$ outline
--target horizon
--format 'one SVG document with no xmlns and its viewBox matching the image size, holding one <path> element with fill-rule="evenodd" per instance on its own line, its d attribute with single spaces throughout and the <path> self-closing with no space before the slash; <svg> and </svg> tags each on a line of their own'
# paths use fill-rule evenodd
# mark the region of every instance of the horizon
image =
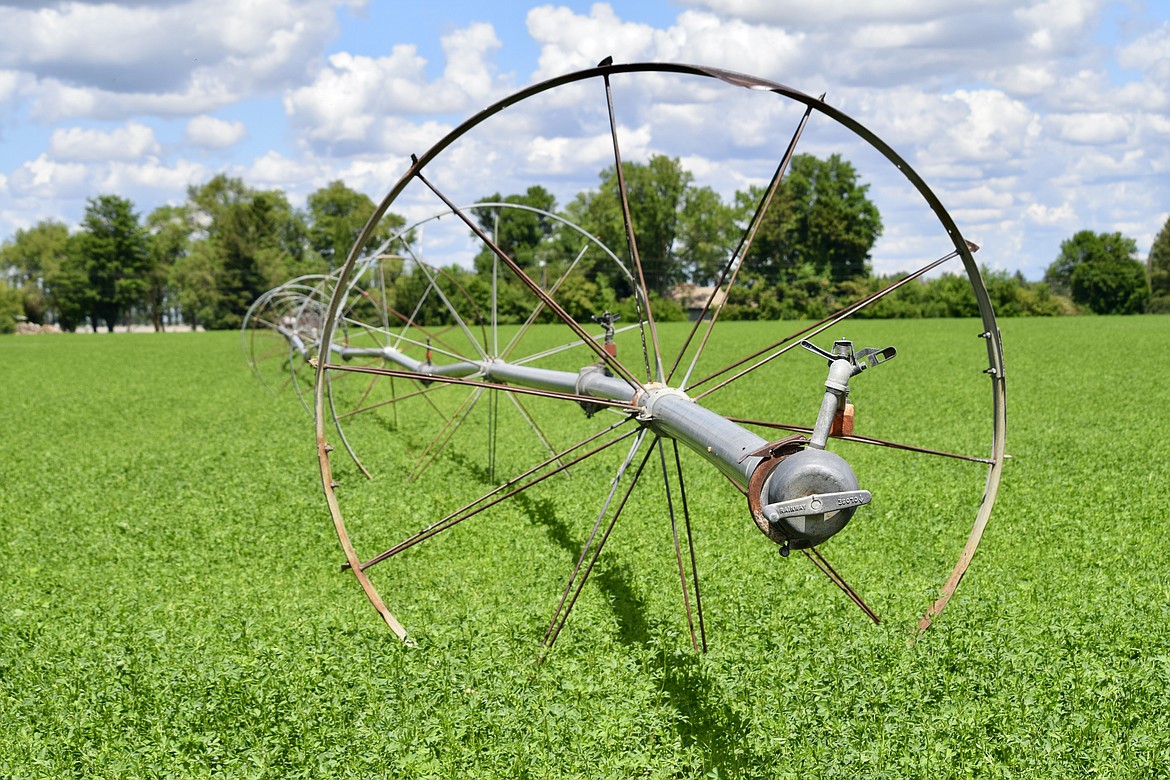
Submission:
<svg viewBox="0 0 1170 780">
<path fill-rule="evenodd" d="M 617 62 L 684 61 L 746 73 L 819 95 L 874 130 L 923 174 L 968 238 L 981 245 L 980 263 L 1039 279 L 1064 240 L 1083 229 L 1135 238 L 1142 261 L 1168 216 L 1170 152 L 1170 15 L 1145 3 L 1087 2 L 1077 5 L 915 1 L 858 11 L 842 0 L 812 12 L 794 3 L 745 0 L 651 1 L 622 6 L 573 2 L 490 9 L 461 1 L 396 10 L 387 2 L 279 0 L 235 8 L 174 0 L 163 5 L 56 3 L 33 9 L 0 1 L 0 26 L 12 33 L 0 66 L 0 240 L 47 218 L 77 227 L 88 197 L 111 193 L 131 199 L 140 214 L 185 200 L 187 188 L 224 172 L 260 189 L 280 188 L 300 208 L 309 193 L 337 178 L 378 202 L 410 161 L 471 114 L 530 83 L 592 66 L 610 54 Z M 643 124 L 631 129 L 630 162 L 673 150 L 679 139 L 725 138 L 681 159 L 699 186 L 710 185 L 726 200 L 747 182 L 719 178 L 739 139 L 697 100 L 684 134 L 671 124 L 665 102 L 640 106 Z M 569 128 L 556 137 L 534 136 L 521 127 L 512 146 L 557 162 L 560 206 L 575 192 L 594 187 L 601 167 L 594 150 Z M 903 230 L 875 246 L 875 273 L 890 272 L 922 239 Z M 508 190 L 488 165 L 459 167 L 468 199 Z M 880 175 L 862 177 L 877 192 L 886 185 Z"/>
</svg>

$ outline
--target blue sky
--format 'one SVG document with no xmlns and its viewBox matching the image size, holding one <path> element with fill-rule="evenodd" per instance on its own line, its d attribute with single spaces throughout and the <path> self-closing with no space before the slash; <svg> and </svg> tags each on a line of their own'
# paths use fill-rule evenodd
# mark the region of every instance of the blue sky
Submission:
<svg viewBox="0 0 1170 780">
<path fill-rule="evenodd" d="M 1164 3 L 1096 0 L 899 0 L 864 4 L 848 0 L 651 0 L 623 4 L 585 3 L 386 2 L 377 0 L 187 0 L 44 3 L 0 2 L 0 240 L 47 217 L 76 225 L 89 197 L 112 192 L 131 198 L 143 215 L 223 170 L 258 187 L 280 187 L 299 205 L 310 192 L 338 178 L 380 200 L 408 161 L 473 112 L 536 80 L 591 66 L 601 59 L 690 62 L 741 71 L 818 94 L 872 128 L 914 165 L 952 211 L 965 235 L 982 244 L 981 262 L 1038 279 L 1064 239 L 1081 229 L 1122 233 L 1137 240 L 1141 259 L 1170 213 L 1170 18 Z M 792 112 L 746 108 L 693 87 L 683 94 L 651 85 L 618 89 L 627 160 L 669 153 L 725 197 L 767 175 L 769 134 L 788 138 Z M 544 174 L 562 202 L 595 182 L 604 162 L 591 129 L 552 125 L 556 109 L 534 106 L 513 110 L 505 131 L 469 141 L 450 156 L 451 186 L 464 198 L 525 186 L 525 176 Z M 891 174 L 824 127 L 812 128 L 801 149 L 820 155 L 838 151 L 857 164 L 888 224 L 873 256 L 877 271 L 904 270 L 931 251 L 931 227 Z M 428 205 L 405 198 L 394 209 L 421 219 Z"/>
</svg>

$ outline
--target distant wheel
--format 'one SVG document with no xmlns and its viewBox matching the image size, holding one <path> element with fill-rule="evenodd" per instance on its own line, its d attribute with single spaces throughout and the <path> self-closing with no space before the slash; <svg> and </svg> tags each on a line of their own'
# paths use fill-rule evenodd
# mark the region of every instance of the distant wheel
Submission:
<svg viewBox="0 0 1170 780">
<path fill-rule="evenodd" d="M 275 394 L 293 391 L 307 412 L 312 413 L 311 405 L 314 371 L 309 362 L 319 345 L 325 312 L 332 290 L 330 277 L 322 275 L 305 275 L 265 292 L 248 308 L 241 326 L 242 347 L 249 366 L 262 384 Z"/>
<path fill-rule="evenodd" d="M 600 66 L 530 86 L 476 114 L 418 157 L 379 206 L 339 274 L 323 322 L 313 404 L 322 484 L 346 562 L 386 623 L 404 640 L 407 634 L 370 579 L 390 560 L 474 518 L 542 517 L 545 506 L 562 506 L 580 520 L 567 534 L 583 549 L 569 561 L 568 583 L 551 601 L 545 648 L 555 641 L 626 504 L 667 519 L 691 643 L 707 646 L 692 525 L 713 521 L 687 502 L 701 493 L 704 505 L 725 506 L 730 481 L 746 494 L 750 486 L 731 456 L 709 468 L 719 455 L 699 446 L 707 432 L 688 433 L 657 415 L 653 405 L 689 402 L 765 443 L 794 433 L 798 440 L 741 456 L 766 459 L 806 444 L 825 385 L 825 362 L 799 347 L 804 339 L 828 350 L 833 340 L 853 340 L 859 348 L 897 346 L 898 361 L 859 376 L 850 390 L 857 409 L 855 433 L 837 429 L 828 446 L 847 461 L 874 500 L 832 541 L 806 545 L 805 554 L 864 610 L 900 619 L 918 613 L 921 631 L 942 612 L 966 571 L 993 510 L 1004 461 L 1006 404 L 1002 341 L 971 245 L 915 170 L 866 127 L 816 97 L 751 76 L 680 64 Z M 719 112 L 729 138 L 668 138 L 669 154 L 683 158 L 713 143 L 738 144 L 737 130 L 751 128 L 770 157 L 725 173 L 726 181 L 779 183 L 812 118 L 821 126 L 816 148 L 857 157 L 859 168 L 901 184 L 887 214 L 917 224 L 924 216 L 938 223 L 937 246 L 910 274 L 887 279 L 877 288 L 841 285 L 836 307 L 814 321 L 736 322 L 726 315 L 753 316 L 751 305 L 733 302 L 748 283 L 738 272 L 772 196 L 763 197 L 692 323 L 658 323 L 646 273 L 650 240 L 622 207 L 615 214 L 629 239 L 625 247 L 604 247 L 573 224 L 545 213 L 557 253 L 544 257 L 513 256 L 493 228 L 509 215 L 508 203 L 458 207 L 460 178 L 446 156 L 508 147 L 509 117 L 545 117 L 562 132 L 608 139 L 617 162 L 647 91 L 669 96 L 688 111 Z M 921 277 L 953 270 L 957 296 L 969 317 L 928 326 L 884 317 Z M 440 212 L 374 249 L 364 244 L 389 208 L 430 203 Z M 370 483 L 351 482 L 349 466 L 334 459 L 335 440 L 342 441 Z M 522 150 L 501 174 L 511 182 L 537 175 Z M 802 588 L 777 585 L 776 599 L 799 615 Z M 619 122 L 614 93 L 632 109 Z M 477 270 L 463 282 L 445 266 Z M 635 490 L 645 473 L 661 488 Z M 619 208 L 632 195 L 619 178 Z M 388 574 L 395 590 L 417 586 Z M 845 579 L 865 572 L 857 591 Z M 824 615 L 824 608 L 808 603 L 809 614 Z"/>
<path fill-rule="evenodd" d="M 384 444 L 385 433 L 424 423 L 420 436 L 429 437 L 406 472 L 410 482 L 427 470 L 449 444 L 459 442 L 458 430 L 478 405 L 488 410 L 489 439 L 496 439 L 495 425 L 514 425 L 528 433 L 537 452 L 555 454 L 549 422 L 537 420 L 532 407 L 540 401 L 491 388 L 489 383 L 472 385 L 436 383 L 421 372 L 443 370 L 443 366 L 498 360 L 521 365 L 570 366 L 589 350 L 574 333 L 560 344 L 536 337 L 556 315 L 538 298 L 500 292 L 510 271 L 495 257 L 480 254 L 483 275 L 470 290 L 449 270 L 426 259 L 452 247 L 475 254 L 475 238 L 449 208 L 404 228 L 366 257 L 347 287 L 331 352 L 341 363 L 326 375 L 328 410 L 341 441 L 362 473 L 371 475 L 360 455 L 365 446 Z M 529 261 L 540 282 L 579 319 L 588 320 L 598 288 L 594 281 L 602 268 L 633 286 L 631 273 L 612 251 L 566 218 L 522 203 L 482 202 L 460 208 L 498 234 L 500 222 L 520 221 L 557 239 L 558 246 Z M 378 366 L 409 367 L 417 375 L 405 377 L 363 370 Z M 489 443 L 488 476 L 494 478 L 497 458 L 508 459 Z M 618 336 L 639 329 L 636 322 L 613 326 Z M 483 371 L 475 370 L 463 374 L 467 381 L 483 380 Z"/>
</svg>

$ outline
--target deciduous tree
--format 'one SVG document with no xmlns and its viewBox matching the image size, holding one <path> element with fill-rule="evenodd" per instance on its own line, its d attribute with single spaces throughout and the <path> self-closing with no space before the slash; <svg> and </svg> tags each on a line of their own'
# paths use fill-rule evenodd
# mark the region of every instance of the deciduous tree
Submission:
<svg viewBox="0 0 1170 780">
<path fill-rule="evenodd" d="M 175 268 L 178 262 L 189 250 L 191 228 L 187 209 L 182 206 L 163 205 L 157 208 L 148 215 L 146 222 L 150 260 L 145 301 L 155 331 L 165 330 L 163 313 L 176 286 Z"/>
<path fill-rule="evenodd" d="M 69 235 L 67 227 L 63 223 L 52 220 L 43 220 L 31 228 L 18 230 L 12 239 L 0 246 L 0 268 L 6 270 L 10 287 L 16 291 L 20 300 L 23 314 L 30 322 L 42 323 L 49 317 L 52 306 L 52 297 L 49 281 L 60 269 L 66 258 Z"/>
<path fill-rule="evenodd" d="M 1149 311 L 1159 313 L 1170 313 L 1170 217 L 1168 217 L 1163 227 L 1155 239 L 1148 257 L 1148 268 L 1151 294 Z"/>
<path fill-rule="evenodd" d="M 352 189 L 339 180 L 310 194 L 307 200 L 308 210 L 308 234 L 310 246 L 316 254 L 322 258 L 324 267 L 331 272 L 343 263 L 375 209 L 375 204 L 368 196 Z M 382 217 L 368 247 L 372 249 L 381 244 L 406 224 L 402 217 L 394 214 L 387 214 Z"/>
<path fill-rule="evenodd" d="M 622 165 L 631 219 L 636 239 L 636 246 L 648 289 L 662 295 L 685 276 L 682 262 L 677 252 L 680 218 L 694 177 L 680 165 L 679 159 L 655 154 L 646 164 L 626 162 Z M 636 274 L 630 255 L 615 166 L 600 173 L 601 182 L 598 190 L 579 194 L 567 209 L 570 218 L 599 239 L 628 264 L 631 272 Z M 621 298 L 631 293 L 628 281 L 620 276 L 606 280 Z"/>
<path fill-rule="evenodd" d="M 1047 270 L 1045 279 L 1056 292 L 1063 293 L 1067 290 L 1074 302 L 1098 314 L 1130 314 L 1144 311 L 1149 297 L 1149 291 L 1145 268 L 1133 257 L 1136 253 L 1136 242 L 1118 232 L 1106 234 L 1083 230 L 1061 243 L 1061 252 Z"/>
<path fill-rule="evenodd" d="M 868 276 L 870 252 L 883 229 L 880 213 L 867 195 L 869 185 L 860 183 L 851 163 L 834 154 L 825 161 L 809 155 L 796 155 L 771 202 L 746 260 L 748 268 L 773 282 L 802 273 L 809 265 L 834 283 Z M 737 203 L 745 220 L 754 212 L 764 193 L 763 187 L 737 194 Z"/>
<path fill-rule="evenodd" d="M 239 179 L 220 174 L 203 185 L 189 189 L 192 224 L 195 229 L 195 244 L 199 250 L 199 262 L 191 264 L 202 274 L 211 274 L 216 288 L 216 299 L 201 302 L 205 323 L 210 327 L 237 327 L 249 305 L 263 292 L 295 276 L 320 268 L 308 258 L 307 226 L 302 216 L 293 210 L 284 194 L 279 190 L 261 191 L 250 188 Z"/>
</svg>

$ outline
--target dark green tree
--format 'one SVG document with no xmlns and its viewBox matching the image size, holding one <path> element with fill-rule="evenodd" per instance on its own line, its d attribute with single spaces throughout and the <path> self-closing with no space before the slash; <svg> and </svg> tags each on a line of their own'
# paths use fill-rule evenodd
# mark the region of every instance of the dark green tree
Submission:
<svg viewBox="0 0 1170 780">
<path fill-rule="evenodd" d="M 331 271 L 343 264 L 376 207 L 369 197 L 350 188 L 338 180 L 310 194 L 307 200 L 308 210 L 308 234 L 310 247 L 322 259 L 324 268 Z M 366 249 L 371 251 L 404 226 L 405 222 L 401 216 L 390 213 L 383 216 Z"/>
<path fill-rule="evenodd" d="M 226 309 L 219 285 L 219 281 L 223 266 L 221 257 L 216 253 L 213 243 L 207 237 L 191 242 L 188 251 L 176 259 L 170 274 L 173 300 L 180 310 L 183 321 L 192 328 L 213 326 L 221 321 Z"/>
<path fill-rule="evenodd" d="M 155 331 L 165 331 L 163 315 L 177 286 L 176 265 L 189 252 L 191 228 L 187 207 L 165 205 L 157 208 L 148 215 L 146 222 L 150 260 L 145 301 Z"/>
<path fill-rule="evenodd" d="M 202 186 L 189 188 L 189 205 L 194 235 L 193 253 L 198 249 L 197 262 L 192 262 L 182 272 L 214 279 L 215 295 L 198 291 L 193 294 L 200 298 L 198 310 L 203 311 L 202 322 L 212 328 L 238 327 L 249 304 L 263 292 L 297 275 L 323 269 L 313 261 L 308 248 L 308 230 L 303 216 L 293 210 L 282 192 L 253 190 L 239 179 L 220 174 Z"/>
<path fill-rule="evenodd" d="M 98 320 L 103 321 L 112 333 L 114 326 L 129 309 L 143 301 L 148 287 L 149 257 L 147 238 L 131 201 L 116 195 L 103 195 L 88 200 L 79 236 L 79 251 L 84 261 L 91 292 L 88 316 L 96 331 Z"/>
<path fill-rule="evenodd" d="M 711 187 L 691 187 L 686 190 L 677 232 L 676 253 L 687 276 L 697 284 L 713 284 L 719 277 L 735 249 L 740 237 L 740 229 L 736 222 L 735 209 L 724 202 Z"/>
<path fill-rule="evenodd" d="M 677 282 L 685 278 L 683 264 L 678 252 L 679 222 L 694 177 L 682 167 L 678 159 L 655 154 L 646 164 L 624 162 L 623 171 L 637 249 L 648 289 L 663 295 Z M 569 218 L 597 237 L 619 257 L 629 263 L 630 256 L 615 166 L 602 171 L 599 190 L 579 194 L 566 210 Z M 605 280 L 622 297 L 630 295 L 631 289 L 626 279 L 617 275 Z M 630 262 L 630 273 L 637 273 Z"/>
<path fill-rule="evenodd" d="M 21 293 L 19 289 L 10 286 L 7 282 L 0 280 L 0 334 L 7 334 L 15 331 L 17 318 L 22 315 L 23 310 Z"/>
<path fill-rule="evenodd" d="M 1149 306 L 1149 311 L 1155 313 L 1170 313 L 1170 218 L 1169 216 L 1154 241 L 1148 257 L 1148 268 L 1151 296 Z"/>
<path fill-rule="evenodd" d="M 30 322 L 43 323 L 50 315 L 52 307 L 52 295 L 48 280 L 57 273 L 65 261 L 69 236 L 67 227 L 62 223 L 52 220 L 43 220 L 31 228 L 17 230 L 13 238 L 0 246 L 0 268 L 7 269 L 9 285 L 19 294 L 23 314 Z"/>
<path fill-rule="evenodd" d="M 534 274 L 542 261 L 549 261 L 541 249 L 546 248 L 557 227 L 557 222 L 546 215 L 555 213 L 556 205 L 555 197 L 542 186 L 531 186 L 522 194 L 513 194 L 505 197 L 497 193 L 481 198 L 479 202 L 513 204 L 522 208 L 499 208 L 485 207 L 473 209 L 473 215 L 481 228 L 505 254 L 514 260 L 530 275 Z M 486 245 L 476 254 L 475 267 L 481 273 L 490 273 L 494 254 Z M 539 209 L 542 213 L 526 209 Z"/>
<path fill-rule="evenodd" d="M 52 307 L 62 330 L 72 332 L 84 324 L 94 307 L 95 290 L 89 277 L 83 245 L 85 240 L 82 232 L 68 236 L 64 255 L 61 261 L 46 277 Z M 97 325 L 91 321 L 95 331 Z"/>
<path fill-rule="evenodd" d="M 859 183 L 857 173 L 851 164 L 835 154 L 825 161 L 809 155 L 796 155 L 769 206 L 746 260 L 748 268 L 774 283 L 805 272 L 801 268 L 809 265 L 833 282 L 862 278 L 869 274 L 870 251 L 883 229 L 880 213 L 867 195 L 869 185 Z M 753 188 L 737 195 L 737 203 L 745 222 L 756 209 L 764 193 L 764 188 Z"/>
<path fill-rule="evenodd" d="M 1149 299 L 1149 290 L 1145 267 L 1133 257 L 1136 253 L 1136 242 L 1118 232 L 1107 234 L 1083 230 L 1061 243 L 1061 252 L 1047 270 L 1045 280 L 1057 292 L 1063 294 L 1066 290 L 1076 304 L 1086 307 L 1098 314 L 1130 314 L 1144 311 Z"/>
</svg>

